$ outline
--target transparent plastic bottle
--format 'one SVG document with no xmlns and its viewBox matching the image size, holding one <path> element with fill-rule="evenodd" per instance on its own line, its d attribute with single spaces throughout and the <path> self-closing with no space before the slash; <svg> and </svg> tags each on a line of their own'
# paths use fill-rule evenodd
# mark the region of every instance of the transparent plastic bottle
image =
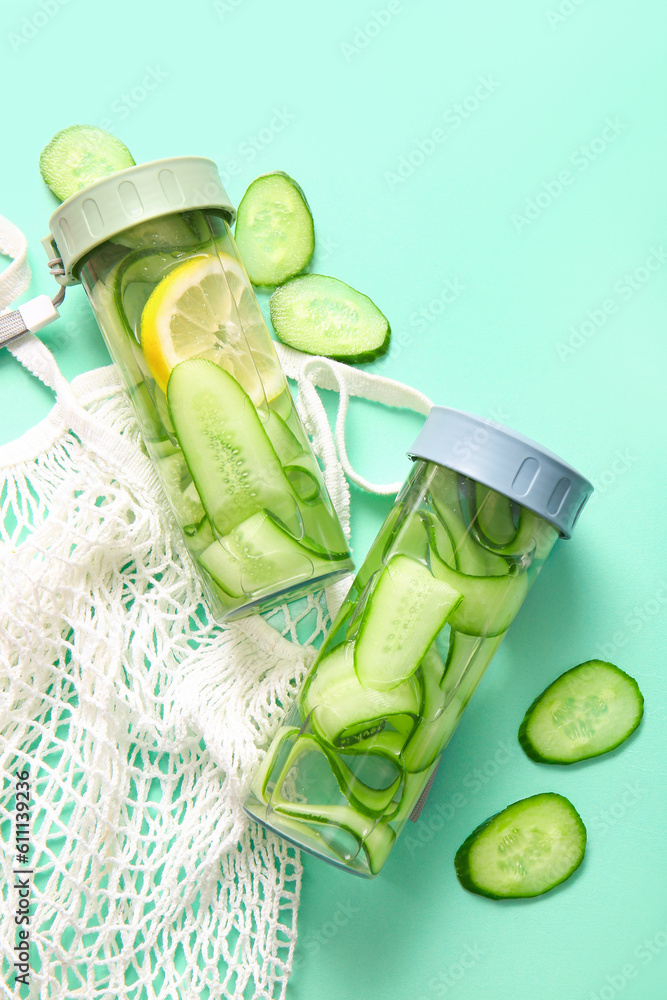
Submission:
<svg viewBox="0 0 667 1000">
<path fill-rule="evenodd" d="M 244 808 L 253 817 L 301 847 L 361 876 L 376 876 L 424 790 L 468 702 L 559 535 L 567 538 L 593 486 L 559 458 L 506 428 L 454 410 L 434 406 L 412 450 L 415 465 L 357 575 L 297 699 L 253 780 Z"/>
<path fill-rule="evenodd" d="M 104 178 L 66 200 L 50 219 L 51 236 L 44 241 L 49 257 L 63 259 L 63 283 L 82 283 L 111 355 L 119 367 L 133 403 L 147 449 L 154 462 L 168 500 L 201 578 L 213 613 L 220 621 L 238 618 L 330 584 L 353 570 L 347 544 L 295 406 L 262 314 L 229 229 L 235 216 L 212 160 L 184 157 L 137 165 Z"/>
</svg>

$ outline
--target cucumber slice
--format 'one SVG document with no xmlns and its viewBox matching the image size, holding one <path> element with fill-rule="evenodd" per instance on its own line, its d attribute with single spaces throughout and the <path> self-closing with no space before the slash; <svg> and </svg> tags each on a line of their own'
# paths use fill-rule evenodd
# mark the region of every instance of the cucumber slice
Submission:
<svg viewBox="0 0 667 1000">
<path fill-rule="evenodd" d="M 308 678 L 299 700 L 299 709 L 304 719 L 309 716 L 313 730 L 331 745 L 339 748 L 355 736 L 363 736 L 382 723 L 396 716 L 410 716 L 412 725 L 419 712 L 421 696 L 419 683 L 412 677 L 386 691 L 363 688 L 354 670 L 354 643 L 345 642 L 329 652 L 316 664 Z"/>
<path fill-rule="evenodd" d="M 355 647 L 354 658 L 355 670 L 362 686 L 387 691 L 402 683 L 414 673 L 437 635 L 461 600 L 461 594 L 447 583 L 435 579 L 421 563 L 403 554 L 393 557 L 383 571 L 365 606 Z"/>
<path fill-rule="evenodd" d="M 469 481 L 461 478 L 460 482 L 452 473 L 439 469 L 433 479 L 430 496 L 434 509 L 433 525 L 431 533 L 431 542 L 438 556 L 449 565 L 467 575 L 484 577 L 493 576 L 505 576 L 509 571 L 509 563 L 499 555 L 485 549 L 475 537 L 473 524 L 469 527 L 462 508 L 460 491 Z M 449 539 L 449 545 L 445 538 L 445 534 Z"/>
<path fill-rule="evenodd" d="M 419 721 L 405 744 L 402 759 L 405 770 L 410 773 L 422 772 L 431 766 L 443 748 L 444 739 L 453 732 L 455 723 L 450 712 L 445 710 L 450 706 L 446 705 L 441 686 L 444 670 L 441 657 L 433 643 L 419 667 L 423 683 L 423 695 Z"/>
<path fill-rule="evenodd" d="M 289 776 L 290 770 L 298 764 L 300 758 L 305 754 L 312 753 L 323 754 L 335 778 L 340 791 L 354 809 L 366 816 L 376 818 L 387 813 L 392 802 L 401 785 L 403 775 L 396 767 L 392 767 L 393 777 L 389 784 L 382 788 L 372 787 L 363 782 L 335 751 L 330 748 L 315 734 L 304 733 L 297 738 L 285 763 L 280 776 L 276 782 L 273 798 L 275 803 L 284 782 Z"/>
<path fill-rule="evenodd" d="M 348 755 L 367 754 L 371 753 L 378 756 L 384 756 L 402 766 L 401 754 L 407 738 L 406 733 L 393 729 L 384 728 L 386 724 L 383 720 L 377 725 L 354 736 L 339 741 L 341 751 Z M 406 716 L 395 716 L 390 719 L 391 724 L 399 725 L 401 719 L 407 720 L 407 724 L 404 728 L 408 731 L 414 724 L 414 720 Z"/>
<path fill-rule="evenodd" d="M 189 551 L 193 558 L 198 559 L 200 555 L 214 543 L 216 539 L 209 521 L 205 516 L 200 523 L 185 526 L 184 531 L 187 538 L 187 543 Z"/>
<path fill-rule="evenodd" d="M 262 175 L 251 183 L 239 204 L 235 232 L 235 239 L 251 282 L 257 286 L 273 286 L 281 284 L 303 270 L 311 259 L 315 244 L 313 219 L 303 191 L 289 174 L 279 171 Z"/>
<path fill-rule="evenodd" d="M 427 515 L 419 510 L 407 515 L 398 525 L 392 545 L 392 553 L 405 555 L 422 562 L 426 566 L 427 562 L 430 522 Z"/>
<path fill-rule="evenodd" d="M 199 557 L 200 563 L 219 587 L 232 597 L 240 597 L 244 594 L 258 597 L 280 585 L 287 586 L 335 572 L 335 563 L 308 550 L 276 523 L 266 511 L 260 511 L 232 529 L 230 533 L 211 544 Z"/>
<path fill-rule="evenodd" d="M 285 757 L 286 743 L 298 737 L 300 731 L 298 727 L 282 724 L 275 736 L 271 745 L 253 776 L 252 782 L 253 790 L 261 800 L 266 801 L 268 797 L 267 786 L 270 782 L 276 766 L 280 764 L 280 758 Z M 289 746 L 286 751 L 289 753 Z"/>
<path fill-rule="evenodd" d="M 126 146 L 113 135 L 95 126 L 87 125 L 74 125 L 57 132 L 41 152 L 39 163 L 40 172 L 48 187 L 60 200 L 64 200 L 99 179 L 120 170 L 133 166 L 135 162 Z"/>
<path fill-rule="evenodd" d="M 200 522 L 204 516 L 204 510 L 199 498 L 192 488 L 188 468 L 181 452 L 176 451 L 159 459 L 157 468 L 162 479 L 165 490 L 180 526 L 184 527 Z"/>
<path fill-rule="evenodd" d="M 273 806 L 275 813 L 282 817 L 297 818 L 316 828 L 321 827 L 323 836 L 329 827 L 337 827 L 353 836 L 358 846 L 357 853 L 362 849 L 366 857 L 370 874 L 377 875 L 387 858 L 397 836 L 389 824 L 359 815 L 352 807 L 344 805 L 325 805 L 312 806 L 308 804 L 291 802 Z M 304 829 L 296 828 L 293 836 L 299 842 L 303 842 Z M 352 858 L 340 857 L 348 866 Z"/>
<path fill-rule="evenodd" d="M 450 623 L 452 628 L 470 635 L 482 635 L 495 636 L 505 632 L 515 617 L 526 595 L 529 585 L 527 573 L 523 572 L 502 576 L 471 576 L 454 570 L 441 560 L 432 546 L 430 553 L 430 563 L 431 571 L 436 579 L 445 583 L 462 595 L 462 602 L 451 612 Z"/>
<path fill-rule="evenodd" d="M 307 462 L 300 463 L 296 461 L 285 466 L 285 473 L 289 481 L 291 486 L 298 498 L 306 503 L 314 503 L 320 496 L 320 491 L 319 484 L 313 472 L 312 468 L 308 468 Z"/>
<path fill-rule="evenodd" d="M 303 453 L 303 446 L 281 417 L 270 408 L 263 426 L 281 463 L 286 464 Z"/>
<path fill-rule="evenodd" d="M 285 522 L 296 514 L 296 502 L 289 483 L 250 398 L 232 376 L 210 360 L 194 358 L 179 363 L 172 369 L 167 388 L 167 401 L 174 429 L 196 488 L 211 523 L 221 535 L 226 535 L 236 526 L 265 508 Z"/>
<path fill-rule="evenodd" d="M 570 877 L 583 861 L 586 845 L 586 829 L 579 815 L 569 800 L 559 794 L 548 792 L 531 796 L 514 803 L 481 824 L 460 847 L 455 858 L 456 873 L 462 885 L 471 892 L 496 899 L 530 897 L 545 893 Z"/>
<path fill-rule="evenodd" d="M 322 355 L 347 363 L 370 362 L 387 351 L 390 340 L 390 327 L 386 318 L 369 298 L 338 279 L 317 274 L 309 274 L 295 278 L 275 290 L 269 301 L 271 321 L 280 340 L 294 348 L 315 355 Z"/>
<path fill-rule="evenodd" d="M 452 630 L 446 664 L 443 669 L 441 658 L 433 645 L 421 665 L 421 673 L 424 685 L 424 695 L 419 720 L 403 748 L 402 759 L 406 772 L 421 773 L 432 766 L 443 751 L 450 738 L 467 703 L 504 636 L 488 638 L 467 635 Z"/>
<path fill-rule="evenodd" d="M 635 680 L 613 664 L 598 660 L 589 660 L 565 672 L 540 694 L 527 711 L 519 730 L 519 740 L 526 754 L 533 760 L 544 763 L 569 764 L 609 752 L 626 740 L 637 728 L 643 716 L 643 697 Z"/>
<path fill-rule="evenodd" d="M 517 529 L 514 519 L 514 504 L 509 498 L 477 482 L 474 487 L 475 520 L 482 534 L 494 548 L 508 545 L 516 537 Z"/>
</svg>

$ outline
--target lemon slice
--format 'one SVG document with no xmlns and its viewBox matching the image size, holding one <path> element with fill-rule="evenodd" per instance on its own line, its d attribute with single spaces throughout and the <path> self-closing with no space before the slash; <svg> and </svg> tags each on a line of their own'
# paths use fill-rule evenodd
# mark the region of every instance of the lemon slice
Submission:
<svg viewBox="0 0 667 1000">
<path fill-rule="evenodd" d="M 265 357 L 267 340 L 270 347 L 271 341 L 240 265 L 231 255 L 221 253 L 217 256 L 203 255 L 188 259 L 171 270 L 153 290 L 142 312 L 140 327 L 140 340 L 146 363 L 158 386 L 165 393 L 171 371 L 180 362 L 198 357 L 215 361 L 239 382 L 256 406 L 265 404 L 285 391 L 286 385 L 276 356 Z"/>
<path fill-rule="evenodd" d="M 140 341 L 149 370 L 162 390 L 166 391 L 167 382 L 172 369 L 181 361 L 207 353 L 216 348 L 221 330 L 237 318 L 232 295 L 217 258 L 211 255 L 188 259 L 168 273 L 153 290 L 142 312 L 140 328 Z"/>
</svg>

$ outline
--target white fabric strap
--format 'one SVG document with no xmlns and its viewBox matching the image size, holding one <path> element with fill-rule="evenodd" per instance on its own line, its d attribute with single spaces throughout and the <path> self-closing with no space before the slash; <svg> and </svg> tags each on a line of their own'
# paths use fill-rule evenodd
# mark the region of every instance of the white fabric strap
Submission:
<svg viewBox="0 0 667 1000">
<path fill-rule="evenodd" d="M 0 253 L 12 258 L 12 262 L 0 275 L 0 311 L 6 308 L 13 302 L 28 288 L 31 278 L 31 273 L 27 258 L 27 242 L 25 236 L 16 226 L 3 216 L 0 216 Z"/>
<path fill-rule="evenodd" d="M 422 392 L 406 384 L 319 356 L 307 355 L 277 342 L 276 347 L 283 369 L 287 375 L 297 381 L 299 392 L 299 410 L 307 429 L 329 439 L 348 479 L 364 491 L 384 495 L 395 495 L 401 487 L 401 482 L 379 485 L 371 483 L 354 470 L 347 455 L 345 429 L 350 395 L 396 407 L 409 409 L 427 416 L 433 404 Z M 335 427 L 335 447 L 331 434 L 325 410 L 314 387 L 336 391 L 340 395 Z"/>
</svg>

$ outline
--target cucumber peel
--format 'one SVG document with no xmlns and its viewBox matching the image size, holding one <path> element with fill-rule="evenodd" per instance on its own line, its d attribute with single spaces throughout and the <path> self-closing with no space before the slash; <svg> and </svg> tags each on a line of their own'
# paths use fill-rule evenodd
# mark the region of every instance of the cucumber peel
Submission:
<svg viewBox="0 0 667 1000">
<path fill-rule="evenodd" d="M 101 178 L 134 165 L 135 161 L 127 148 L 117 137 L 95 126 L 87 125 L 73 125 L 56 133 L 42 151 L 39 161 L 40 172 L 46 184 L 57 198 L 64 200 Z"/>
<path fill-rule="evenodd" d="M 271 321 L 279 338 L 287 345 L 310 354 L 324 356 L 347 363 L 370 362 L 387 351 L 390 340 L 390 326 L 388 320 L 369 298 L 338 279 L 320 274 L 308 274 L 294 278 L 277 288 L 269 300 Z"/>
<path fill-rule="evenodd" d="M 625 741 L 637 728 L 643 716 L 643 697 L 635 680 L 613 664 L 598 660 L 591 660 L 580 664 L 563 673 L 539 695 L 527 711 L 519 729 L 519 741 L 526 754 L 532 759 L 540 763 L 569 764 L 610 752 Z"/>
</svg>

